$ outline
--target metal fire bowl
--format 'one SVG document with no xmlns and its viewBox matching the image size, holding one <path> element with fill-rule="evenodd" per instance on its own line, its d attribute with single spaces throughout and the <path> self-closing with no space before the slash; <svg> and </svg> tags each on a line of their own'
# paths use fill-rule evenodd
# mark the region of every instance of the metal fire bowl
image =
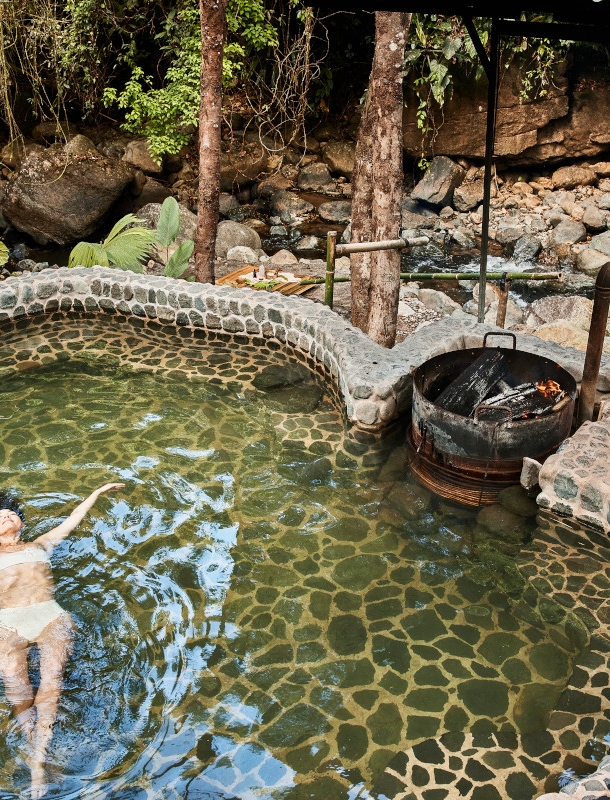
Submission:
<svg viewBox="0 0 610 800">
<path fill-rule="evenodd" d="M 493 417 L 481 414 L 476 420 L 447 411 L 435 405 L 434 401 L 447 386 L 484 352 L 485 348 L 473 348 L 443 354 L 425 362 L 414 373 L 412 421 L 408 437 L 410 466 L 420 482 L 439 495 L 459 503 L 476 506 L 496 502 L 500 490 L 519 482 L 524 457 L 530 457 L 542 462 L 570 435 L 576 394 L 576 382 L 568 372 L 550 359 L 522 351 L 501 349 L 509 364 L 513 382 L 522 383 L 555 380 L 570 397 L 570 402 L 550 415 L 508 422 L 502 412 L 495 412 Z"/>
</svg>

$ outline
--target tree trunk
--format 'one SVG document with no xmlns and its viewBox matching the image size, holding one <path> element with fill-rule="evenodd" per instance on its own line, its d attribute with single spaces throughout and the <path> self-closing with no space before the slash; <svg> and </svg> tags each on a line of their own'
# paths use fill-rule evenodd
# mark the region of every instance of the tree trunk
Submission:
<svg viewBox="0 0 610 800">
<path fill-rule="evenodd" d="M 359 131 L 353 180 L 352 219 L 352 241 L 376 241 L 398 238 L 400 230 L 403 177 L 402 157 L 403 64 L 406 36 L 412 15 L 402 12 L 375 12 L 376 30 L 375 52 L 366 101 Z M 352 322 L 370 335 L 373 340 L 387 347 L 392 347 L 395 341 L 400 281 L 400 251 L 390 250 L 358 255 L 352 253 Z"/>
<path fill-rule="evenodd" d="M 199 0 L 201 29 L 202 56 L 201 75 L 201 94 L 199 120 L 199 169 L 197 225 L 195 239 L 195 279 L 200 282 L 214 283 L 215 243 L 219 213 L 221 134 L 222 72 L 223 53 L 226 30 L 226 10 L 228 0 Z"/>
</svg>

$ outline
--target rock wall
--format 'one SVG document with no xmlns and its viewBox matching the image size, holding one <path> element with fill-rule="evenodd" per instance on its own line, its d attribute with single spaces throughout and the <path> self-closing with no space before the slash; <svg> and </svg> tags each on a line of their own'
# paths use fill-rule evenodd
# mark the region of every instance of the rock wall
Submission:
<svg viewBox="0 0 610 800">
<path fill-rule="evenodd" d="M 540 166 L 580 158 L 597 157 L 610 149 L 610 130 L 608 123 L 610 108 L 610 86 L 577 76 L 568 77 L 566 64 L 559 66 L 546 96 L 536 100 L 523 98 L 521 75 L 515 66 L 501 71 L 500 81 L 495 152 L 501 164 L 508 165 Z M 470 159 L 484 158 L 487 105 L 487 82 L 484 77 L 476 82 L 472 76 L 456 81 L 453 96 L 434 115 L 434 130 L 423 142 L 423 154 L 428 157 L 439 154 Z M 415 115 L 418 103 L 415 93 L 407 89 L 403 141 L 406 152 L 414 159 L 422 156 L 422 135 L 417 127 Z"/>
</svg>

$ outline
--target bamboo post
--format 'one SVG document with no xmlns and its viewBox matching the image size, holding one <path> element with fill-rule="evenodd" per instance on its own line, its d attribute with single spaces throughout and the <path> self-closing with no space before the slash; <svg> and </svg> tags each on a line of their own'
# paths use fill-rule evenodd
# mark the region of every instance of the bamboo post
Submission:
<svg viewBox="0 0 610 800">
<path fill-rule="evenodd" d="M 332 310 L 334 301 L 333 297 L 334 293 L 335 266 L 337 231 L 329 231 L 327 235 L 326 275 L 325 276 L 325 290 L 324 303 Z"/>
<path fill-rule="evenodd" d="M 498 304 L 496 321 L 496 325 L 501 328 L 504 328 L 506 317 L 508 297 L 509 297 L 510 282 L 507 278 L 507 273 L 504 272 L 500 284 L 501 293 Z"/>
</svg>

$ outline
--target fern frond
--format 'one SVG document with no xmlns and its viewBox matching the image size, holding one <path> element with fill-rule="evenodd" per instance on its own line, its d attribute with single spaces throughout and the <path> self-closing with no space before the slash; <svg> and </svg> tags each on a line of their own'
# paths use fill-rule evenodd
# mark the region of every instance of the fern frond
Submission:
<svg viewBox="0 0 610 800">
<path fill-rule="evenodd" d="M 126 215 L 117 221 L 106 238 L 102 243 L 102 247 L 107 248 L 118 235 L 131 225 L 138 225 L 145 221 L 131 213 Z"/>
</svg>

